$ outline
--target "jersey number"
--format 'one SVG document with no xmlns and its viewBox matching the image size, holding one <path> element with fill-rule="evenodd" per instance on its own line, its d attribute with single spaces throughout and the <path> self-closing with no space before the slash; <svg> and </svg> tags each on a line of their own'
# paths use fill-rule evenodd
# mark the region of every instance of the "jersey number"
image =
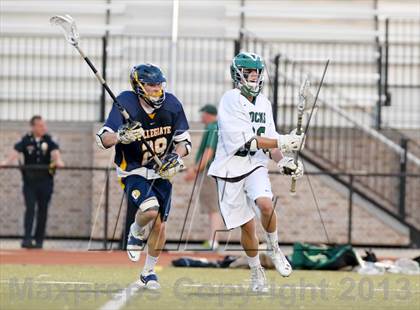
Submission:
<svg viewBox="0 0 420 310">
<path fill-rule="evenodd" d="M 264 126 L 259 127 L 256 131 L 255 129 L 253 126 L 253 128 L 254 134 L 256 132 L 256 135 L 259 136 L 263 135 L 265 133 L 266 127 Z"/>
<path fill-rule="evenodd" d="M 154 151 L 155 152 L 157 156 L 163 155 L 165 153 L 167 146 L 167 138 L 163 137 L 161 137 L 151 141 L 147 141 L 147 142 Z M 143 152 L 142 164 L 143 166 L 147 164 L 153 157 L 151 153 L 149 152 L 144 144 L 142 144 L 142 154 Z"/>
</svg>

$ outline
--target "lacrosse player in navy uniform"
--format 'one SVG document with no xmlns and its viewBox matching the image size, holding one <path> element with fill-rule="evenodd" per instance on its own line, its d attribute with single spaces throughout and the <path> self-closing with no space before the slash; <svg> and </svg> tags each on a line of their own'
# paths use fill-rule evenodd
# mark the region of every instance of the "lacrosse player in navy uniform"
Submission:
<svg viewBox="0 0 420 310">
<path fill-rule="evenodd" d="M 191 147 L 191 142 L 188 123 L 181 103 L 174 95 L 165 91 L 165 84 L 166 80 L 160 68 L 151 64 L 141 64 L 131 69 L 130 80 L 133 91 L 123 91 L 117 98 L 118 102 L 125 108 L 134 122 L 134 125 L 126 125 L 123 118 L 118 109 L 114 105 L 104 125 L 98 132 L 96 136 L 98 145 L 103 148 L 115 147 L 115 163 L 117 167 L 117 174 L 121 179 L 128 198 L 132 203 L 138 207 L 134 223 L 131 225 L 127 243 L 127 251 L 129 259 L 133 261 L 138 261 L 146 239 L 146 228 L 150 222 L 152 226 L 147 242 L 148 252 L 143 270 L 140 275 L 140 280 L 147 289 L 160 289 L 158 279 L 154 270 L 159 254 L 165 243 L 165 224 L 170 210 L 172 185 L 170 179 L 184 167 L 182 158 L 190 153 Z M 159 168 L 147 148 L 140 141 L 141 136 L 145 139 L 163 163 Z"/>
</svg>

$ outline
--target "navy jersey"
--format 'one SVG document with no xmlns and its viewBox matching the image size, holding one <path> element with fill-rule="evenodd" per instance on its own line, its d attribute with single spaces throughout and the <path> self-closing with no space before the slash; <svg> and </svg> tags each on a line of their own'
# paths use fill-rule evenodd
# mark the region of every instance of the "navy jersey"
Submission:
<svg viewBox="0 0 420 310">
<path fill-rule="evenodd" d="M 132 119 L 141 123 L 145 133 L 145 139 L 159 157 L 173 150 L 174 146 L 174 142 L 182 141 L 184 136 L 188 134 L 189 126 L 181 103 L 172 93 L 166 93 L 165 99 L 161 107 L 148 114 L 140 104 L 138 97 L 133 91 L 123 91 L 117 98 L 118 102 L 126 109 Z M 139 141 L 128 144 L 118 143 L 115 147 L 116 152 L 115 157 L 115 162 L 122 171 L 129 171 L 142 167 L 152 169 L 155 163 L 152 159 L 152 155 L 148 152 L 146 146 Z M 125 122 L 117 107 L 113 106 L 105 123 L 103 129 L 113 132 L 117 132 L 118 128 Z"/>
</svg>

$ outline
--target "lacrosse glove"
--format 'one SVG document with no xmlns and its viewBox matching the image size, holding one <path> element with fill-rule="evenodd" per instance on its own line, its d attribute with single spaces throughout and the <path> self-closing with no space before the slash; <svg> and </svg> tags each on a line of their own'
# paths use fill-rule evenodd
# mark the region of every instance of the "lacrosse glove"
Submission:
<svg viewBox="0 0 420 310">
<path fill-rule="evenodd" d="M 155 167 L 156 172 L 164 179 L 170 179 L 174 176 L 182 169 L 184 168 L 184 164 L 182 158 L 176 153 L 167 153 L 162 159 L 162 166 L 160 167 Z"/>
<path fill-rule="evenodd" d="M 281 174 L 284 175 L 289 175 L 293 177 L 294 179 L 298 179 L 302 177 L 304 173 L 304 170 L 302 162 L 299 159 L 296 165 L 293 158 L 291 157 L 283 157 L 278 163 L 277 165 Z"/>
</svg>

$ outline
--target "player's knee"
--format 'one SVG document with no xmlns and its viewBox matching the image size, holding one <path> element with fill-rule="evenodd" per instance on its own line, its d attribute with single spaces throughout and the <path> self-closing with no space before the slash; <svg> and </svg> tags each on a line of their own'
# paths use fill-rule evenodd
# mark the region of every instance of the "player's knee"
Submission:
<svg viewBox="0 0 420 310">
<path fill-rule="evenodd" d="M 139 209 L 143 217 L 147 217 L 149 219 L 153 219 L 157 217 L 158 215 L 159 208 L 159 204 L 156 198 L 155 197 L 151 197 L 143 202 L 139 207 Z"/>
<path fill-rule="evenodd" d="M 265 216 L 269 216 L 273 214 L 273 210 L 274 211 L 272 206 L 270 205 L 262 205 L 264 206 L 260 207 L 261 213 Z"/>
<path fill-rule="evenodd" d="M 273 208 L 271 200 L 267 199 L 259 199 L 261 200 L 257 201 L 258 208 L 259 208 L 262 214 L 262 215 L 267 216 L 271 215 L 273 212 Z"/>
<path fill-rule="evenodd" d="M 147 221 L 151 221 L 157 218 L 158 216 L 158 211 L 156 210 L 148 210 L 146 211 L 141 213 L 142 218 L 148 219 L 147 220 Z"/>
</svg>

